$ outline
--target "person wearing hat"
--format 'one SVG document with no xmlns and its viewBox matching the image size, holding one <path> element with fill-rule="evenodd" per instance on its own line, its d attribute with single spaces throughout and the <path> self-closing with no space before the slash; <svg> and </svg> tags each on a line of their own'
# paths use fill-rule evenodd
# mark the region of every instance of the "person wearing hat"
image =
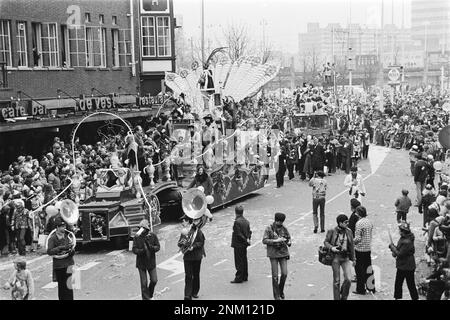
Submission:
<svg viewBox="0 0 450 320">
<path fill-rule="evenodd" d="M 50 234 L 47 241 L 47 254 L 53 257 L 53 278 L 58 284 L 58 300 L 74 300 L 73 290 L 70 284 L 73 270 L 74 261 L 73 256 L 75 253 L 73 241 L 76 239 L 71 239 L 66 231 L 66 223 L 59 215 L 55 220 L 56 229 L 54 233 Z"/>
<path fill-rule="evenodd" d="M 348 227 L 349 218 L 344 214 L 339 214 L 336 219 L 337 225 L 335 228 L 328 230 L 323 245 L 334 253 L 334 258 L 332 263 L 333 279 L 333 294 L 334 300 L 347 300 L 350 291 L 351 281 L 352 265 L 355 266 L 355 252 L 352 232 Z M 341 286 L 340 271 L 341 267 L 343 271 L 344 279 Z"/>
<path fill-rule="evenodd" d="M 139 272 L 141 287 L 142 300 L 151 300 L 153 297 L 155 287 L 157 283 L 157 279 L 156 258 L 155 253 L 160 250 L 160 245 L 157 235 L 150 230 L 149 220 L 143 219 L 139 225 L 140 229 L 136 234 L 133 241 L 132 251 L 136 256 L 136 267 Z M 149 274 L 150 279 L 150 283 L 148 282 L 147 273 Z"/>
<path fill-rule="evenodd" d="M 272 283 L 273 295 L 275 300 L 285 299 L 284 288 L 288 273 L 287 268 L 287 262 L 290 258 L 289 249 L 291 245 L 291 237 L 287 229 L 283 224 L 285 220 L 286 216 L 284 213 L 277 212 L 275 215 L 275 221 L 265 229 L 262 242 L 267 246 L 267 257 L 270 259 L 272 275 Z M 278 264 L 280 268 L 281 275 L 278 278 Z"/>
<path fill-rule="evenodd" d="M 14 271 L 4 286 L 5 290 L 11 289 L 11 294 L 12 300 L 32 300 L 34 296 L 34 280 L 30 271 L 26 269 L 26 260 L 21 257 L 18 258 L 13 261 L 15 269 Z"/>
<path fill-rule="evenodd" d="M 192 300 L 192 298 L 199 298 L 198 294 L 200 289 L 200 270 L 202 259 L 206 255 L 204 247 L 205 241 L 205 237 L 201 229 L 202 217 L 195 219 L 190 218 L 185 215 L 182 218 L 187 228 L 187 221 L 190 221 L 188 234 L 181 234 L 180 238 L 178 242 L 178 246 L 180 249 L 184 249 L 183 257 L 185 277 L 184 300 Z M 188 239 L 192 237 L 193 238 L 191 243 L 188 242 L 188 248 L 185 247 L 186 242 L 181 241 L 183 238 Z"/>
<path fill-rule="evenodd" d="M 409 224 L 405 222 L 401 222 L 399 225 L 400 238 L 396 246 L 392 242 L 388 245 L 390 249 L 394 258 L 396 258 L 396 270 L 397 268 L 394 290 L 394 298 L 397 300 L 402 298 L 402 288 L 404 280 L 406 279 L 409 292 L 412 300 L 418 300 L 418 294 L 415 282 L 415 272 L 416 266 L 414 254 L 415 252 L 414 240 L 415 238 L 413 233 L 411 232 Z"/>
</svg>

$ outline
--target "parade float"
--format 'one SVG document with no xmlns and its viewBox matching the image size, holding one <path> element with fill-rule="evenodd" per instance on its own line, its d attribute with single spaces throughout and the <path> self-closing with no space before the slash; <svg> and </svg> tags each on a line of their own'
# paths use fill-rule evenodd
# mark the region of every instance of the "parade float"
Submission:
<svg viewBox="0 0 450 320">
<path fill-rule="evenodd" d="M 277 66 L 262 63 L 258 57 L 244 57 L 232 62 L 224 55 L 216 54 L 220 51 L 213 52 L 201 68 L 195 62 L 190 70 L 182 70 L 179 74 L 166 72 L 165 83 L 172 91 L 177 104 L 173 111 L 177 110 L 181 115 L 188 106 L 191 111 L 189 116 L 171 117 L 168 135 L 177 143 L 169 154 L 162 155 L 161 162 L 149 164 L 150 185 L 143 188 L 140 174 L 143 169 L 137 166 L 130 168 L 119 165 L 117 155 L 111 155 L 111 159 L 116 159 L 109 169 L 97 169 L 94 195 L 78 204 L 77 220 L 72 229 L 78 244 L 101 241 L 113 241 L 120 247 L 125 247 L 129 240 L 139 229 L 139 222 L 144 218 L 149 219 L 152 228 L 161 223 L 161 214 L 177 217 L 183 215 L 182 202 L 183 197 L 195 176 L 198 166 L 202 165 L 213 181 L 212 191 L 208 198 L 208 205 L 211 210 L 222 206 L 247 195 L 263 187 L 268 173 L 259 154 L 263 148 L 261 141 L 267 142 L 267 138 L 256 132 L 245 135 L 239 122 L 235 127 L 225 125 L 224 109 L 232 110 L 238 108 L 238 103 L 245 98 L 254 96 L 262 86 L 275 77 L 279 70 Z M 128 132 L 132 132 L 130 125 L 116 114 L 107 114 L 120 120 Z M 154 183 L 153 174 L 159 166 L 162 173 L 158 182 Z M 79 127 L 84 120 L 76 126 L 73 134 L 73 141 Z M 78 179 L 76 174 L 73 179 L 75 186 Z M 93 116 L 104 112 L 97 112 L 86 117 Z M 210 119 L 201 124 L 200 119 Z M 130 133 L 127 138 L 135 139 Z M 168 173 L 171 167 L 172 176 Z M 73 162 L 78 163 L 74 157 Z"/>
</svg>

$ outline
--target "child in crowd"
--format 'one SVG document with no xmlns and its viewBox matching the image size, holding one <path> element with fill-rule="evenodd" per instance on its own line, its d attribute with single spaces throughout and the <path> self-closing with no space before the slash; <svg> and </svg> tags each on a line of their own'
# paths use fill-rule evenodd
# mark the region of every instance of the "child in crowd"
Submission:
<svg viewBox="0 0 450 320">
<path fill-rule="evenodd" d="M 407 220 L 407 215 L 412 204 L 411 200 L 408 196 L 409 191 L 403 188 L 402 192 L 402 196 L 396 199 L 395 204 L 397 216 L 397 222 L 400 223 Z"/>
<path fill-rule="evenodd" d="M 11 289 L 12 300 L 30 300 L 33 298 L 34 290 L 34 281 L 30 271 L 26 269 L 26 262 L 24 258 L 18 258 L 14 263 L 15 269 L 11 276 L 4 286 L 5 290 Z"/>
</svg>

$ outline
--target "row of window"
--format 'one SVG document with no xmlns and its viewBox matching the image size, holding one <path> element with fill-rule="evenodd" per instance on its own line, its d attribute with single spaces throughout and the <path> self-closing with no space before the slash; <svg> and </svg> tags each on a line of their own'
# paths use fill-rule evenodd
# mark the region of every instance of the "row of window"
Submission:
<svg viewBox="0 0 450 320">
<path fill-rule="evenodd" d="M 0 20 L 0 61 L 6 62 L 6 66 L 12 67 L 14 62 L 14 66 L 21 67 L 35 66 L 40 67 L 57 67 L 61 66 L 68 67 L 107 67 L 107 29 L 101 26 L 79 26 L 70 28 L 65 25 L 61 25 L 59 31 L 57 23 L 31 23 L 31 39 L 32 49 L 28 48 L 28 26 L 26 22 L 18 21 L 14 25 L 16 39 L 12 39 L 11 20 Z M 172 51 L 171 44 L 170 17 L 149 17 L 142 17 L 142 57 L 171 57 Z M 131 62 L 131 33 L 129 29 L 111 29 L 111 46 L 112 58 L 111 63 L 113 67 L 128 66 Z M 33 61 L 28 61 L 30 52 Z M 61 38 L 63 45 L 58 45 Z M 61 37 L 57 36 L 60 31 Z"/>
</svg>

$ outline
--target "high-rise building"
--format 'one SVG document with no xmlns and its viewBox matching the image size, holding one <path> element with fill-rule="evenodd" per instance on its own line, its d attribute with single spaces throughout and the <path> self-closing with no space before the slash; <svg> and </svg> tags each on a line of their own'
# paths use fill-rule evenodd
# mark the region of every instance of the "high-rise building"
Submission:
<svg viewBox="0 0 450 320">
<path fill-rule="evenodd" d="M 414 51 L 414 43 L 411 38 L 411 30 L 399 28 L 394 25 L 385 25 L 383 32 L 379 29 L 353 24 L 348 27 L 342 27 L 338 23 L 330 24 L 321 29 L 318 23 L 307 23 L 307 32 L 299 34 L 299 57 L 298 70 L 303 71 L 313 71 L 321 68 L 324 63 L 334 61 L 338 64 L 345 64 L 349 48 L 352 48 L 352 51 L 355 56 L 376 56 L 382 61 L 384 66 L 391 65 L 404 64 L 410 62 L 408 52 Z M 379 57 L 381 44 L 383 47 L 383 56 Z M 383 40 L 379 39 L 383 34 Z"/>
<path fill-rule="evenodd" d="M 423 46 L 429 52 L 450 51 L 450 0 L 412 0 L 411 12 L 412 34 L 412 38 Z"/>
</svg>

